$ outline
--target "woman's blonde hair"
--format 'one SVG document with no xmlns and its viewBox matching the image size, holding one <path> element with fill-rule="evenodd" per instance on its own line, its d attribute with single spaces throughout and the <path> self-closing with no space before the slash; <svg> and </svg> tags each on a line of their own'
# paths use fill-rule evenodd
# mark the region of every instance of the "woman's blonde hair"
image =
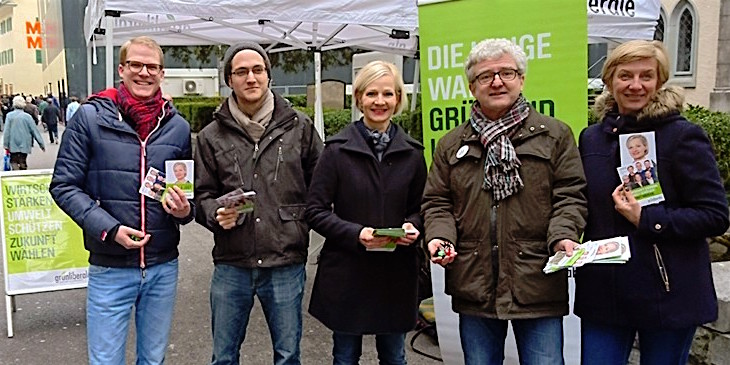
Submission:
<svg viewBox="0 0 730 365">
<path fill-rule="evenodd" d="M 657 88 L 661 88 L 669 78 L 669 59 L 667 51 L 662 42 L 658 41 L 637 40 L 633 40 L 622 44 L 615 48 L 608 56 L 603 66 L 602 73 L 602 80 L 604 84 L 611 88 L 614 75 L 619 65 L 649 58 L 654 58 L 657 62 L 657 73 L 658 79 Z"/>
<path fill-rule="evenodd" d="M 362 113 L 362 107 L 360 104 L 360 99 L 365 89 L 376 80 L 384 76 L 392 76 L 395 84 L 395 91 L 399 101 L 396 105 L 394 115 L 399 114 L 407 103 L 407 96 L 404 91 L 405 87 L 402 77 L 395 65 L 389 62 L 383 61 L 372 61 L 363 67 L 358 73 L 353 84 L 353 94 L 356 106 Z"/>
</svg>

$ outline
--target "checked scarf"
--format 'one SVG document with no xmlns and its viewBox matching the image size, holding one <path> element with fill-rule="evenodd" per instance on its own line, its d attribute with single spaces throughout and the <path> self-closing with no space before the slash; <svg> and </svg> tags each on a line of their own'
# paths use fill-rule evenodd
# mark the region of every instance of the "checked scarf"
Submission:
<svg viewBox="0 0 730 365">
<path fill-rule="evenodd" d="M 145 140 L 157 124 L 157 118 L 161 115 L 163 104 L 165 107 L 165 115 L 169 117 L 173 108 L 162 98 L 161 90 L 159 90 L 151 98 L 144 100 L 139 100 L 133 97 L 122 81 L 116 89 L 110 88 L 92 96 L 111 99 L 118 108 L 123 117 L 138 134 L 141 139 Z"/>
<path fill-rule="evenodd" d="M 470 122 L 473 127 L 480 136 L 480 140 L 487 151 L 483 189 L 492 191 L 494 201 L 500 201 L 516 193 L 519 189 L 523 188 L 524 184 L 519 174 L 519 168 L 521 164 L 509 138 L 517 131 L 529 114 L 529 108 L 526 99 L 521 95 L 506 114 L 497 120 L 493 121 L 489 120 L 481 111 L 479 102 L 475 101 L 472 106 Z"/>
</svg>

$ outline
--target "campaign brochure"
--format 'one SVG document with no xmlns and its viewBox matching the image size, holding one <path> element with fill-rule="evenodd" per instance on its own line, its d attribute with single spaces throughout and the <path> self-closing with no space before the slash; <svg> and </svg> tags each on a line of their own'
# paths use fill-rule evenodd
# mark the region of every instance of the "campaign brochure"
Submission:
<svg viewBox="0 0 730 365">
<path fill-rule="evenodd" d="M 631 256 L 628 237 L 623 236 L 601 240 L 584 242 L 575 249 L 572 256 L 567 256 L 564 251 L 560 251 L 549 258 L 543 272 L 547 274 L 568 268 L 577 268 L 589 263 L 598 264 L 622 264 L 627 262 Z"/>
<path fill-rule="evenodd" d="M 153 167 L 150 167 L 145 177 L 139 190 L 139 193 L 146 196 L 159 201 L 163 200 L 164 193 L 166 189 L 166 182 L 165 173 L 158 170 Z"/>
<path fill-rule="evenodd" d="M 165 163 L 165 167 L 166 183 L 168 187 L 177 186 L 185 193 L 186 198 L 191 199 L 194 197 L 194 186 L 193 182 L 194 170 L 194 160 L 167 160 Z"/>
<path fill-rule="evenodd" d="M 222 206 L 226 208 L 235 208 L 240 214 L 251 212 L 254 210 L 254 202 L 253 200 L 256 194 L 254 191 L 245 191 L 240 188 L 238 188 L 217 198 L 216 199 L 217 203 Z"/>
<path fill-rule="evenodd" d="M 660 183 L 657 171 L 655 145 L 655 132 L 642 132 L 644 133 L 625 134 L 619 135 L 619 141 L 621 164 L 617 169 L 618 174 L 625 188 L 630 190 L 641 206 L 644 206 L 661 202 L 665 200 Z"/>
<path fill-rule="evenodd" d="M 367 251 L 375 251 L 390 252 L 394 251 L 397 246 L 396 240 L 399 238 L 404 237 L 409 233 L 413 233 L 401 228 L 378 228 L 373 231 L 373 235 L 377 237 L 390 237 L 393 239 L 383 247 L 375 248 L 367 248 Z"/>
</svg>

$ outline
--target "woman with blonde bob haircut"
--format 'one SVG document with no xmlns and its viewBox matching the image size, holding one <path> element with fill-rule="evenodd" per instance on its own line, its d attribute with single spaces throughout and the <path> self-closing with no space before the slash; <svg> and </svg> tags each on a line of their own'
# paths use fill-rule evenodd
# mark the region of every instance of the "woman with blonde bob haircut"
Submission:
<svg viewBox="0 0 730 365">
<path fill-rule="evenodd" d="M 364 115 L 328 139 L 314 171 L 309 192 L 305 217 L 311 228 L 326 238 L 320 255 L 309 308 L 309 312 L 333 332 L 333 364 L 357 364 L 361 355 L 363 335 L 374 335 L 380 364 L 405 364 L 405 334 L 415 327 L 418 307 L 417 292 L 417 241 L 423 229 L 419 210 L 426 174 L 423 146 L 392 121 L 392 117 L 403 108 L 406 100 L 402 78 L 393 64 L 375 60 L 361 69 L 354 82 L 354 103 Z M 381 228 L 395 228 L 384 233 Z"/>
<path fill-rule="evenodd" d="M 401 113 L 408 101 L 407 96 L 404 91 L 405 87 L 401 75 L 394 64 L 384 61 L 374 61 L 369 63 L 366 67 L 362 68 L 355 78 L 353 85 L 356 107 L 363 113 L 362 106 L 360 100 L 365 89 L 376 80 L 384 76 L 389 75 L 394 78 L 394 88 L 398 98 L 393 116 Z"/>
<path fill-rule="evenodd" d="M 575 314 L 581 318 L 582 364 L 626 364 L 637 333 L 639 340 L 641 364 L 686 364 L 697 326 L 717 319 L 718 310 L 711 269 L 709 249 L 706 238 L 723 234 L 730 224 L 724 188 L 709 139 L 700 127 L 687 121 L 681 114 L 683 100 L 681 87 L 666 86 L 669 61 L 664 46 L 658 41 L 635 40 L 619 45 L 608 58 L 603 69 L 603 80 L 608 88 L 597 98 L 594 110 L 601 123 L 590 126 L 581 133 L 579 146 L 587 180 L 588 218 L 584 240 L 597 240 L 628 235 L 632 257 L 626 264 L 606 265 L 587 265 L 579 269 L 576 278 Z M 654 131 L 654 140 L 642 141 L 643 149 L 633 157 L 636 162 L 645 157 L 646 144 L 651 143 L 655 146 L 655 176 L 661 176 L 662 201 L 642 206 L 630 190 L 625 189 L 615 171 L 620 157 L 622 135 L 645 135 Z"/>
</svg>

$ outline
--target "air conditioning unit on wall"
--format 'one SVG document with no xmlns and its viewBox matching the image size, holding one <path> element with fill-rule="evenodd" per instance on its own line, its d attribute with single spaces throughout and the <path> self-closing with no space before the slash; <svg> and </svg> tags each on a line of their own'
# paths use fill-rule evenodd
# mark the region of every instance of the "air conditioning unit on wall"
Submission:
<svg viewBox="0 0 730 365">
<path fill-rule="evenodd" d="M 203 93 L 203 85 L 200 80 L 192 79 L 183 79 L 182 86 L 183 84 L 183 94 L 188 95 L 198 95 Z"/>
</svg>

